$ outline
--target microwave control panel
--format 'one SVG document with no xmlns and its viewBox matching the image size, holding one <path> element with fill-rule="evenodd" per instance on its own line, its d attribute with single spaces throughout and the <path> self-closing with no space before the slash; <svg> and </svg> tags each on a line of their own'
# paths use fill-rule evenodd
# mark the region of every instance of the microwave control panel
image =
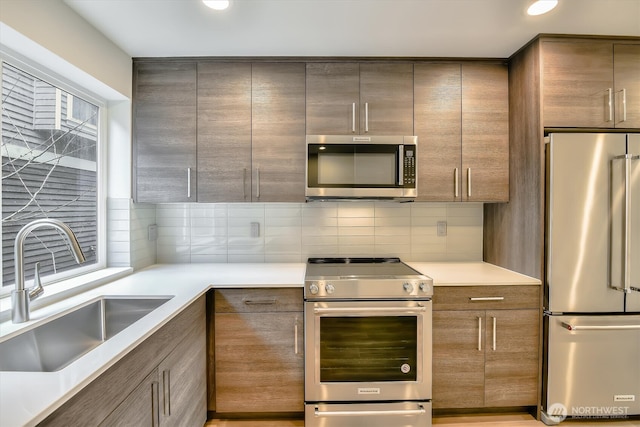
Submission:
<svg viewBox="0 0 640 427">
<path fill-rule="evenodd" d="M 415 187 L 416 181 L 416 145 L 405 145 L 404 149 L 403 172 L 403 182 L 404 186 L 411 187 Z"/>
</svg>

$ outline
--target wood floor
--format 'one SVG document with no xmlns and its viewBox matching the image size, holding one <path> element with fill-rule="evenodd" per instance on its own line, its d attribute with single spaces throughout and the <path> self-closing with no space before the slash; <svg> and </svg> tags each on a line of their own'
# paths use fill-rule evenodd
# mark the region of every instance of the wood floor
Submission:
<svg viewBox="0 0 640 427">
<path fill-rule="evenodd" d="M 433 426 L 460 427 L 547 427 L 541 422 L 537 421 L 529 415 L 525 414 L 507 414 L 503 415 L 454 416 L 444 416 L 434 417 L 433 422 Z M 211 420 L 206 423 L 205 427 L 304 427 L 304 422 L 301 420 L 273 421 L 240 421 L 218 420 Z M 634 419 L 628 419 L 626 420 L 569 420 L 561 423 L 559 427 L 640 427 L 640 420 Z"/>
</svg>

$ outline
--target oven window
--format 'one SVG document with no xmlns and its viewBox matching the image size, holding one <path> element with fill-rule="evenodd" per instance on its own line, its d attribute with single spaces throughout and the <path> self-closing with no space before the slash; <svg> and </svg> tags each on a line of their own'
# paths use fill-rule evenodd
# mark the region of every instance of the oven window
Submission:
<svg viewBox="0 0 640 427">
<path fill-rule="evenodd" d="M 370 317 L 320 317 L 320 382 L 416 381 L 417 376 L 418 320 L 416 316 L 374 316 Z"/>
</svg>

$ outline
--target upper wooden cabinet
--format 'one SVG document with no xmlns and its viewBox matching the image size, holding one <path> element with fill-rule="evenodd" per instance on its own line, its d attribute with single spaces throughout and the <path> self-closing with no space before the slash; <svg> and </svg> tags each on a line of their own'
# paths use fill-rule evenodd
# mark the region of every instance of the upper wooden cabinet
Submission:
<svg viewBox="0 0 640 427">
<path fill-rule="evenodd" d="M 543 122 L 546 127 L 640 128 L 640 58 L 640 44 L 588 39 L 554 39 L 541 41 L 542 92 Z"/>
<path fill-rule="evenodd" d="M 134 62 L 134 73 L 133 106 L 134 110 L 133 135 L 134 159 L 134 197 L 137 202 L 159 203 L 164 202 L 183 202 L 196 201 L 196 190 L 197 186 L 196 167 L 196 62 Z"/>
<path fill-rule="evenodd" d="M 252 143 L 252 200 L 262 202 L 305 202 L 305 172 L 306 156 L 305 133 L 305 63 L 253 63 L 252 68 L 252 117 L 251 121 Z"/>
<path fill-rule="evenodd" d="M 197 103 L 197 140 L 198 202 L 251 202 L 251 146 L 252 64 L 247 63 L 200 62 L 198 66 Z"/>
<path fill-rule="evenodd" d="M 376 135 L 413 135 L 413 64 L 409 63 L 306 63 L 306 134 L 326 135 L 369 134 Z"/>
<path fill-rule="evenodd" d="M 418 201 L 481 201 L 488 202 L 509 201 L 509 168 L 508 84 L 507 67 L 502 64 L 480 63 L 421 63 L 414 66 L 414 111 L 415 133 L 418 137 L 419 176 L 418 181 Z"/>
</svg>

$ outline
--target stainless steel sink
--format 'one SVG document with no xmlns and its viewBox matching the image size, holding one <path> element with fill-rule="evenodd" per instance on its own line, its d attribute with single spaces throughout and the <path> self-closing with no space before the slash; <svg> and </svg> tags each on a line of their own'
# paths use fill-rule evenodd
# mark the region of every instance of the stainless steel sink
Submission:
<svg viewBox="0 0 640 427">
<path fill-rule="evenodd" d="M 0 371 L 16 371 L 49 372 L 60 370 L 84 354 L 117 334 L 132 324 L 171 299 L 171 297 L 129 297 L 105 296 L 81 306 L 61 316 L 0 343 Z"/>
</svg>

